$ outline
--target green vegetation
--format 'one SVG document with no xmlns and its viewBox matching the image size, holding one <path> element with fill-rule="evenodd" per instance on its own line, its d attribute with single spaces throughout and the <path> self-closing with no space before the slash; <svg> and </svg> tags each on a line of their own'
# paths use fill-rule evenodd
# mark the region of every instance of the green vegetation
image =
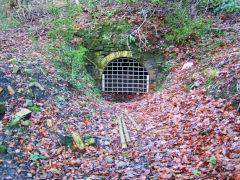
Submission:
<svg viewBox="0 0 240 180">
<path fill-rule="evenodd" d="M 201 173 L 201 171 L 195 170 L 193 172 L 192 170 L 192 175 L 202 174 Z"/>
<path fill-rule="evenodd" d="M 232 13 L 239 12 L 240 8 L 240 2 L 237 0 L 205 0 L 203 1 L 205 6 L 209 6 L 207 7 L 211 9 L 216 13 L 222 13 L 224 11 L 230 13 Z"/>
<path fill-rule="evenodd" d="M 216 82 L 217 72 L 219 70 L 215 69 L 210 71 L 208 72 L 210 73 L 208 73 L 210 77 L 209 78 L 206 83 L 206 88 L 208 88 L 208 87 Z"/>
<path fill-rule="evenodd" d="M 216 165 L 217 164 L 216 159 L 217 158 L 210 158 L 209 162 L 209 166 Z"/>
<path fill-rule="evenodd" d="M 6 154 L 7 153 L 7 149 L 6 146 L 2 145 L 0 145 L 0 154 Z"/>
<path fill-rule="evenodd" d="M 41 109 L 37 106 L 35 105 L 29 109 L 33 112 L 41 112 Z"/>
<path fill-rule="evenodd" d="M 8 3 L 7 0 L 0 0 L 0 31 L 1 29 L 6 30 L 4 29 L 15 27 L 21 25 L 19 24 L 21 23 L 16 20 L 8 16 L 7 17 L 7 13 L 6 11 Z"/>
<path fill-rule="evenodd" d="M 201 18 L 193 18 L 189 17 L 191 13 L 187 10 L 185 6 L 181 7 L 176 7 L 176 11 L 174 13 L 168 14 L 166 16 L 166 26 L 169 26 L 170 30 L 170 32 L 169 33 L 165 32 L 164 37 L 165 37 L 167 42 L 171 44 L 183 45 L 187 44 L 191 40 L 195 40 L 206 35 L 211 25 L 211 21 Z"/>
<path fill-rule="evenodd" d="M 33 161 L 33 164 L 36 164 L 39 169 L 40 167 L 39 161 L 38 163 L 37 161 L 42 159 L 46 159 L 46 157 L 42 155 L 37 152 L 33 154 L 28 158 Z"/>
<path fill-rule="evenodd" d="M 77 45 L 73 43 L 75 36 L 76 28 L 74 25 L 77 17 L 81 15 L 81 10 L 80 6 L 75 7 L 71 8 L 69 3 L 66 8 L 66 17 L 59 17 L 59 10 L 57 7 L 51 6 L 51 10 L 54 17 L 54 23 L 53 30 L 48 33 L 49 37 L 52 39 L 52 43 L 48 45 L 48 49 L 51 54 L 51 58 L 55 65 L 55 67 L 58 71 L 60 76 L 69 81 L 71 85 L 81 90 L 85 94 L 87 94 L 91 96 L 94 95 L 97 97 L 101 97 L 98 91 L 94 86 L 94 81 L 91 77 L 86 70 L 86 61 L 87 57 L 88 49 L 83 46 L 85 45 Z"/>
</svg>

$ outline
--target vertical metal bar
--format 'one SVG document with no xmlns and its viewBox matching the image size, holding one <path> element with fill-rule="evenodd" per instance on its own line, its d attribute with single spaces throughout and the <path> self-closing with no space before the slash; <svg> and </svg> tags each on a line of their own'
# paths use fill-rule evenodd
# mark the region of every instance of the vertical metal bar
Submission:
<svg viewBox="0 0 240 180">
<path fill-rule="evenodd" d="M 102 74 L 102 91 L 105 92 L 105 76 L 106 75 Z"/>
<path fill-rule="evenodd" d="M 113 71 L 114 73 L 113 63 L 112 61 L 112 75 L 111 73 L 112 77 L 111 75 L 112 79 L 112 81 L 111 79 L 112 83 L 111 86 L 111 90 L 109 91 L 113 91 L 114 85 L 114 75 Z"/>
<path fill-rule="evenodd" d="M 129 73 L 129 67 L 126 67 L 127 71 L 127 91 L 128 95 L 130 90 L 129 89 L 129 76 L 130 78 Z"/>
<path fill-rule="evenodd" d="M 138 86 L 137 84 L 138 90 L 138 94 L 140 91 L 140 64 L 138 62 L 138 68 L 137 66 L 138 74 L 138 81 L 137 79 Z"/>
<path fill-rule="evenodd" d="M 147 87 L 146 92 L 147 94 L 149 91 L 149 75 L 147 75 L 147 86 L 146 89 Z"/>
</svg>

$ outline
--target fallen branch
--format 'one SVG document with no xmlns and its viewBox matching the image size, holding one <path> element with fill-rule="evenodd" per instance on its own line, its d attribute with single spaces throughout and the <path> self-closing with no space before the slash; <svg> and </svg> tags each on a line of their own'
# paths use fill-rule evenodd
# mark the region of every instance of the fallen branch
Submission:
<svg viewBox="0 0 240 180">
<path fill-rule="evenodd" d="M 139 132 L 140 128 L 141 130 L 141 128 L 136 122 L 130 115 L 129 116 L 127 111 L 125 111 L 126 116 L 129 118 Z"/>
<path fill-rule="evenodd" d="M 75 131 L 72 135 L 73 138 L 78 148 L 82 151 L 86 150 L 85 149 L 85 145 L 79 134 L 76 132 Z"/>
<path fill-rule="evenodd" d="M 118 119 L 119 128 L 120 140 L 122 145 L 122 149 L 126 149 L 127 147 L 127 146 L 124 135 L 122 125 L 121 119 L 119 117 Z"/>
<path fill-rule="evenodd" d="M 127 143 L 128 142 L 132 141 L 130 139 L 130 138 L 127 128 L 125 121 L 123 117 L 121 117 L 122 121 L 123 128 L 125 135 Z"/>
</svg>

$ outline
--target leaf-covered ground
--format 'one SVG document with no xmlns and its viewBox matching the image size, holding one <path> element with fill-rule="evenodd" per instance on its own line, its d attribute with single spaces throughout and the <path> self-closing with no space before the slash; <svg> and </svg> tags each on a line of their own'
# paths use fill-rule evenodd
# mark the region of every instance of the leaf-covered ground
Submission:
<svg viewBox="0 0 240 180">
<path fill-rule="evenodd" d="M 118 103 L 109 101 L 99 101 L 88 96 L 84 96 L 75 89 L 71 89 L 65 81 L 59 78 L 53 66 L 42 49 L 48 41 L 45 35 L 39 38 L 38 43 L 34 42 L 31 32 L 23 27 L 19 27 L 0 32 L 0 87 L 2 87 L 0 101 L 4 101 L 8 108 L 0 123 L 0 141 L 7 146 L 7 154 L 0 156 L 0 178 L 17 179 L 35 178 L 46 179 L 81 179 L 89 177 L 93 179 L 128 179 L 132 178 L 141 179 L 190 179 L 223 178 L 240 179 L 240 116 L 233 104 L 239 101 L 239 94 L 234 95 L 227 99 L 220 98 L 215 99 L 207 92 L 207 88 L 215 87 L 219 84 L 227 86 L 233 82 L 237 81 L 237 92 L 239 93 L 239 83 L 240 49 L 239 32 L 234 32 L 235 40 L 218 47 L 212 47 L 207 54 L 198 49 L 191 48 L 187 49 L 174 47 L 169 49 L 169 53 L 178 51 L 178 59 L 182 59 L 181 63 L 175 63 L 162 87 L 165 87 L 159 92 L 151 92 L 141 97 L 134 97 L 131 101 Z M 67 137 L 76 131 L 80 132 L 81 135 L 90 134 L 96 139 L 96 144 L 92 146 L 86 146 L 86 152 L 75 151 L 68 146 Z M 31 126 L 22 126 L 9 129 L 3 128 L 14 119 L 16 113 L 23 107 L 29 108 L 33 110 L 30 120 Z M 121 145 L 117 120 L 120 117 L 124 118 L 131 136 L 131 140 L 126 150 L 121 149 Z M 216 67 L 219 73 L 216 77 L 215 83 L 208 86 L 211 73 Z M 138 131 L 127 117 L 125 112 L 135 120 L 142 130 Z M 181 69 L 186 62 L 193 62 L 193 66 L 187 69 Z M 35 162 L 29 158 L 36 153 L 40 155 Z M 36 82 L 41 84 L 44 90 L 30 84 Z M 15 93 L 9 94 L 9 85 L 13 88 Z M 203 58 L 201 62 L 195 51 Z"/>
</svg>

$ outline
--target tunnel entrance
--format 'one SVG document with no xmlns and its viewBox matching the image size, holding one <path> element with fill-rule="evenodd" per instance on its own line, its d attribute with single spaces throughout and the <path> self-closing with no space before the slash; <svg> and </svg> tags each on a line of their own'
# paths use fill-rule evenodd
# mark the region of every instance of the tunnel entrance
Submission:
<svg viewBox="0 0 240 180">
<path fill-rule="evenodd" d="M 103 73 L 102 74 L 102 91 L 108 93 L 147 93 L 149 90 L 149 75 L 147 71 L 144 66 L 143 66 L 138 62 L 134 59 L 130 58 L 117 58 L 109 63 L 104 69 Z"/>
</svg>

